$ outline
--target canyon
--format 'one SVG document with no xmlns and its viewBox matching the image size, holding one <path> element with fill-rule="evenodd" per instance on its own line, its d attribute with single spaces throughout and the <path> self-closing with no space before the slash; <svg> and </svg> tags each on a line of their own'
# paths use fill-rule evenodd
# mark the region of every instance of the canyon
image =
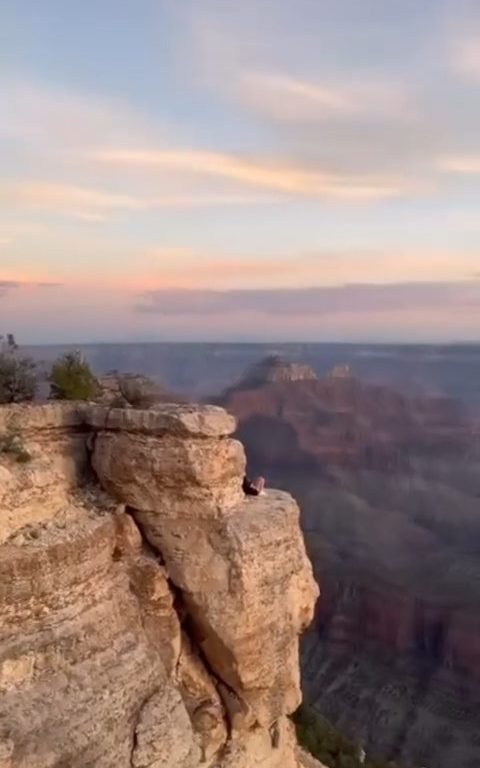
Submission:
<svg viewBox="0 0 480 768">
<path fill-rule="evenodd" d="M 347 365 L 338 365 L 323 377 L 312 377 L 311 372 L 292 364 L 290 378 L 286 361 L 271 355 L 252 369 L 218 401 L 238 417 L 238 436 L 246 447 L 250 472 L 265 474 L 268 483 L 292 492 L 300 502 L 307 549 L 323 592 L 313 622 L 302 643 L 302 683 L 306 700 L 371 753 L 397 760 L 401 765 L 435 768 L 476 768 L 480 763 L 480 453 L 478 423 L 469 409 L 443 395 L 407 396 L 388 386 L 366 383 L 355 376 Z"/>
<path fill-rule="evenodd" d="M 409 768 L 478 768 L 480 757 L 480 452 L 477 410 L 439 392 L 414 393 L 359 378 L 354 364 L 338 361 L 321 376 L 310 364 L 273 355 L 258 360 L 211 405 L 187 405 L 187 399 L 134 374 L 119 388 L 116 374 L 103 376 L 101 404 L 51 404 L 0 408 L 0 768 L 123 767 L 296 768 L 313 764 L 299 749 L 288 717 L 303 698 L 370 754 L 383 756 Z M 266 475 L 267 495 L 247 500 L 240 491 L 246 462 L 242 444 L 246 447 L 250 473 Z M 314 610 L 317 591 L 298 522 L 322 595 Z M 298 659 L 299 636 L 306 628 L 301 645 L 301 679 Z"/>
<path fill-rule="evenodd" d="M 246 369 L 272 355 L 280 355 L 298 365 L 307 365 L 321 378 L 338 364 L 348 363 L 363 381 L 383 385 L 411 394 L 431 393 L 462 400 L 478 407 L 480 403 L 480 344 L 411 344 L 325 343 L 304 342 L 294 343 L 169 343 L 157 342 L 145 343 L 126 343 L 85 344 L 77 346 L 99 376 L 114 370 L 124 373 L 143 374 L 161 383 L 167 390 L 195 400 L 206 399 L 231 387 L 240 379 Z M 47 345 L 43 346 L 22 347 L 23 352 L 36 360 L 45 373 L 57 357 L 71 350 L 72 345 Z"/>
<path fill-rule="evenodd" d="M 312 621 L 318 591 L 305 550 L 297 504 L 287 492 L 271 490 L 258 499 L 244 498 L 241 487 L 246 464 L 242 444 L 232 437 L 236 421 L 219 407 L 161 404 L 147 410 L 72 403 L 5 406 L 0 411 L 0 768 L 254 768 L 296 768 L 319 765 L 299 749 L 289 716 L 300 704 L 299 636 Z"/>
</svg>

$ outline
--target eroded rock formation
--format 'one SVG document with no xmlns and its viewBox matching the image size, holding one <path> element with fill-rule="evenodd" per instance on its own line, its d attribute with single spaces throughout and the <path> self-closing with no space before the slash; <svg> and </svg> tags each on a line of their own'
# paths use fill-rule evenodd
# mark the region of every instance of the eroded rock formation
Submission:
<svg viewBox="0 0 480 768">
<path fill-rule="evenodd" d="M 253 365 L 246 373 L 239 386 L 242 388 L 249 386 L 254 387 L 261 386 L 271 383 L 289 382 L 306 380 L 313 381 L 317 379 L 317 375 L 310 366 L 289 361 L 278 355 L 270 355 Z"/>
<path fill-rule="evenodd" d="M 0 409 L 0 768 L 214 768 L 296 768 L 307 763 L 298 750 L 288 716 L 300 703 L 298 637 L 312 619 L 317 591 L 299 527 L 299 511 L 291 496 L 272 491 L 260 499 L 245 499 L 240 492 L 245 463 L 242 445 L 230 437 L 235 421 L 218 407 L 163 406 L 147 411 L 56 404 L 41 406 L 17 406 Z"/>
</svg>

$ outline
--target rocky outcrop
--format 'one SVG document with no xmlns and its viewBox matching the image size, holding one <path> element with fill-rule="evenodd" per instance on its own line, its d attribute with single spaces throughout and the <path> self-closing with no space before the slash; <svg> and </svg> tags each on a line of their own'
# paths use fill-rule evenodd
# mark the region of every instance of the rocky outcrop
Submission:
<svg viewBox="0 0 480 768">
<path fill-rule="evenodd" d="M 317 376 L 313 369 L 309 366 L 291 362 L 277 355 L 271 355 L 256 363 L 248 370 L 239 387 L 253 387 L 262 386 L 269 383 L 283 383 L 307 380 L 308 381 L 316 380 Z"/>
<path fill-rule="evenodd" d="M 99 377 L 97 380 L 99 391 L 96 401 L 103 405 L 119 407 L 149 408 L 158 403 L 167 403 L 182 402 L 184 398 L 169 392 L 153 380 L 144 375 L 113 372 Z"/>
<path fill-rule="evenodd" d="M 298 636 L 311 620 L 317 591 L 299 527 L 299 510 L 290 495 L 273 491 L 258 499 L 245 499 L 240 492 L 245 463 L 242 445 L 230 437 L 236 423 L 221 408 L 165 405 L 148 411 L 73 404 L 5 407 L 0 412 L 0 768 L 196 768 L 203 765 L 215 768 L 294 768 L 303 765 L 288 716 L 300 703 Z"/>
</svg>

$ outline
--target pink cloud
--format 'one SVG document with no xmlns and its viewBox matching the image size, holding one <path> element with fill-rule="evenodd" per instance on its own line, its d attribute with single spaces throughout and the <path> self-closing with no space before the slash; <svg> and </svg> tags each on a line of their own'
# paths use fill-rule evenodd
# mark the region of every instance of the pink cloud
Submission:
<svg viewBox="0 0 480 768">
<path fill-rule="evenodd" d="M 283 72 L 253 72 L 239 75 L 237 96 L 240 101 L 257 112 L 273 119 L 288 122 L 300 122 L 321 121 L 334 117 L 340 119 L 364 118 L 370 120 L 374 118 L 406 120 L 416 113 L 412 95 L 402 83 L 355 79 L 347 83 L 298 78 Z"/>
<path fill-rule="evenodd" d="M 475 80 L 480 80 L 480 34 L 476 35 L 465 34 L 464 36 L 457 39 L 451 44 L 451 62 L 454 70 L 467 78 Z"/>
<path fill-rule="evenodd" d="M 328 250 L 270 256 L 266 254 L 232 256 L 179 248 L 152 248 L 135 261 L 135 271 L 125 276 L 124 283 L 146 288 L 157 282 L 160 287 L 193 289 L 198 288 L 233 289 L 238 288 L 268 288 L 322 286 L 336 286 L 354 282 L 373 283 L 398 283 L 404 281 L 430 281 L 434 274 L 437 281 L 463 280 L 472 276 L 477 256 L 467 253 L 448 251 L 387 250 L 365 251 Z"/>
<path fill-rule="evenodd" d="M 480 175 L 480 154 L 456 154 L 454 155 L 446 155 L 439 158 L 437 163 L 440 170 L 443 172 L 462 175 Z"/>
<path fill-rule="evenodd" d="M 135 309 L 130 292 L 90 286 L 63 286 L 47 291 L 33 286 L 10 290 L 0 298 L 0 320 L 25 343 L 32 341 L 50 342 L 121 341 L 136 339 L 192 340 L 267 339 L 275 340 L 370 339 L 477 339 L 480 325 L 480 281 L 471 280 L 460 284 L 429 284 L 365 286 L 352 285 L 341 288 L 319 288 L 308 291 L 157 291 L 139 298 L 140 308 Z"/>
<path fill-rule="evenodd" d="M 267 190 L 280 194 L 292 196 L 296 195 L 337 200 L 360 202 L 406 195 L 415 190 L 416 186 L 399 177 L 385 177 L 377 175 L 352 175 L 305 168 L 297 164 L 277 158 L 269 159 L 261 156 L 245 157 L 233 154 L 187 148 L 177 149 L 170 148 L 152 149 L 120 149 L 99 150 L 93 156 L 99 163 L 117 167 L 169 169 L 184 173 L 228 180 L 250 187 Z"/>
<path fill-rule="evenodd" d="M 172 315 L 202 316 L 207 315 L 228 315 L 234 313 L 254 313 L 260 315 L 287 318 L 291 316 L 313 316 L 320 317 L 345 313 L 364 314 L 389 312 L 397 310 L 440 310 L 469 307 L 473 310 L 480 311 L 480 280 L 469 280 L 464 282 L 446 283 L 433 282 L 425 283 L 356 284 L 340 286 L 297 289 L 232 290 L 226 291 L 200 290 L 181 290 L 153 291 L 146 293 L 137 306 L 138 312 Z"/>
</svg>

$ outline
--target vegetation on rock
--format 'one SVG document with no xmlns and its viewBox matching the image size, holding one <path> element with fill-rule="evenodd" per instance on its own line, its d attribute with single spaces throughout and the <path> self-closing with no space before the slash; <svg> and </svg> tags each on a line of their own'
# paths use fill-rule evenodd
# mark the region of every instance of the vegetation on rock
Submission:
<svg viewBox="0 0 480 768">
<path fill-rule="evenodd" d="M 296 727 L 298 741 L 302 747 L 309 752 L 322 763 L 329 768 L 396 768 L 396 763 L 387 760 L 372 758 L 364 753 L 361 747 L 348 740 L 325 718 L 307 705 L 301 705 L 292 718 Z"/>
<path fill-rule="evenodd" d="M 93 374 L 89 365 L 79 351 L 69 352 L 59 358 L 54 364 L 49 375 L 50 387 L 50 398 L 57 400 L 93 400 L 97 394 L 98 388 L 97 380 Z"/>
<path fill-rule="evenodd" d="M 9 456 L 14 459 L 18 463 L 26 463 L 30 461 L 32 457 L 25 447 L 23 441 L 19 435 L 13 432 L 4 435 L 0 435 L 0 454 L 4 454 Z"/>
<path fill-rule="evenodd" d="M 30 358 L 20 356 L 13 334 L 7 334 L 6 338 L 0 335 L 0 404 L 6 404 L 30 401 L 34 398 L 37 384 L 35 370 L 35 364 Z"/>
</svg>

